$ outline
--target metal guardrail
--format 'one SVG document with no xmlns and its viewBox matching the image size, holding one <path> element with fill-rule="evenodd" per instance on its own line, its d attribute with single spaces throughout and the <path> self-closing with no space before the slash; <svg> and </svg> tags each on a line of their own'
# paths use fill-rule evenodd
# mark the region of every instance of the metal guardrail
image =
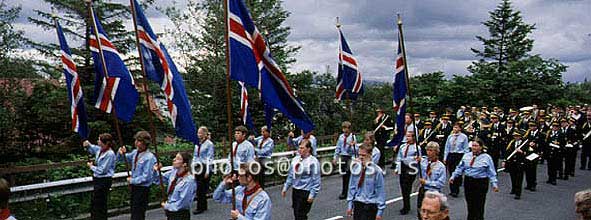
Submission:
<svg viewBox="0 0 591 220">
<path fill-rule="evenodd" d="M 84 177 L 34 184 L 11 187 L 11 191 L 14 195 L 9 202 L 22 202 L 40 199 L 45 199 L 50 197 L 73 194 L 93 191 L 92 183 L 93 179 L 90 175 L 89 177 Z M 128 177 L 126 172 L 119 172 L 114 174 L 112 188 L 124 186 L 128 185 L 124 178 Z M 274 153 L 272 155 L 273 158 L 286 157 L 290 157 L 296 155 L 296 150 L 290 151 Z M 336 150 L 336 146 L 332 146 L 328 147 L 317 148 L 317 153 L 331 151 Z M 213 161 L 216 164 L 223 164 L 227 163 L 228 159 L 217 159 Z M 172 169 L 172 166 L 167 166 L 162 168 L 162 171 L 166 171 Z M 71 187 L 66 187 L 72 185 L 83 185 L 80 187 L 73 188 Z M 46 192 L 50 189 L 56 189 L 51 192 Z"/>
</svg>

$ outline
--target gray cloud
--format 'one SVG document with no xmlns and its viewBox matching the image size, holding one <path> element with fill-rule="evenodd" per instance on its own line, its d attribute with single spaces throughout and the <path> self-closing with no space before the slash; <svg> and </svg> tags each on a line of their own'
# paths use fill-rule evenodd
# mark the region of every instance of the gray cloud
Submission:
<svg viewBox="0 0 591 220">
<path fill-rule="evenodd" d="M 466 68 L 475 58 L 470 49 L 483 47 L 476 39 L 476 35 L 488 36 L 487 29 L 480 23 L 488 19 L 488 11 L 494 10 L 500 1 L 480 0 L 452 0 L 448 1 L 432 0 L 411 1 L 395 0 L 285 0 L 284 8 L 292 13 L 285 23 L 293 28 L 288 43 L 303 46 L 297 57 L 298 62 L 293 65 L 290 70 L 296 72 L 306 69 L 324 72 L 328 64 L 334 73 L 337 60 L 337 32 L 334 24 L 336 15 L 341 17 L 343 31 L 352 49 L 360 64 L 360 68 L 366 79 L 373 80 L 391 81 L 397 40 L 397 30 L 395 25 L 396 13 L 400 13 L 403 17 L 410 75 L 421 74 L 441 70 L 449 76 L 456 74 L 461 75 L 468 74 Z M 525 22 L 535 24 L 537 28 L 530 37 L 536 40 L 532 54 L 539 54 L 546 58 L 556 58 L 570 67 L 562 78 L 568 81 L 581 81 L 591 73 L 591 12 L 591 3 L 587 0 L 521 0 L 513 2 L 514 7 L 522 12 Z M 26 35 L 34 40 L 48 42 L 56 41 L 52 30 L 45 31 L 27 23 L 26 16 L 35 16 L 33 9 L 48 10 L 49 6 L 41 0 L 7 0 L 8 5 L 21 5 L 23 9 L 16 25 L 18 29 L 24 30 Z M 146 11 L 155 30 L 160 33 L 171 28 L 171 22 L 161 13 L 152 8 Z M 155 0 L 158 7 L 165 7 L 176 3 L 182 7 L 186 4 L 186 0 L 169 1 L 163 0 Z M 129 0 L 112 0 L 126 4 Z"/>
</svg>

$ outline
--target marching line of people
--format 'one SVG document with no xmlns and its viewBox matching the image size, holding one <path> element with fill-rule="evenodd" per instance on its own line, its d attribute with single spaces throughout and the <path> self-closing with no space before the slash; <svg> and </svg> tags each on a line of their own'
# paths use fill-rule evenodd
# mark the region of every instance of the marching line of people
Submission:
<svg viewBox="0 0 591 220">
<path fill-rule="evenodd" d="M 419 183 L 417 203 L 417 219 L 449 219 L 449 205 L 446 198 L 442 193 L 448 183 L 451 197 L 458 197 L 463 184 L 469 220 L 483 219 L 486 196 L 490 186 L 498 193 L 496 169 L 503 167 L 511 179 L 511 192 L 515 199 L 521 199 L 524 179 L 527 190 L 536 191 L 537 181 L 537 167 L 547 163 L 547 183 L 556 185 L 559 181 L 574 177 L 578 150 L 582 148 L 579 170 L 591 170 L 591 108 L 574 107 L 565 109 L 554 107 L 545 110 L 534 107 L 520 112 L 510 109 L 508 116 L 499 108 L 494 108 L 493 112 L 488 112 L 486 108 L 474 108 L 462 107 L 453 118 L 450 110 L 439 119 L 436 112 L 431 111 L 428 118 L 422 120 L 419 114 L 405 114 L 405 136 L 400 146 L 385 146 L 395 127 L 383 109 L 377 108 L 377 117 L 373 122 L 377 129 L 363 133 L 363 141 L 358 143 L 352 124 L 347 121 L 343 122 L 332 161 L 342 174 L 341 194 L 337 198 L 344 200 L 343 211 L 354 219 L 383 219 L 386 194 L 385 188 L 386 150 L 394 150 L 393 164 L 394 174 L 399 175 L 399 183 L 404 204 L 399 214 L 406 215 L 411 211 L 410 193 L 415 182 Z M 162 182 L 166 187 L 166 197 L 161 204 L 168 219 L 191 219 L 191 207 L 196 215 L 207 210 L 207 195 L 213 168 L 215 146 L 206 127 L 200 127 L 197 132 L 200 139 L 192 155 L 180 153 L 173 159 L 172 169 L 164 173 L 161 180 L 158 173 L 162 167 L 149 149 L 152 138 L 147 131 L 138 131 L 135 136 L 134 149 L 130 152 L 125 146 L 119 147 L 116 153 L 113 137 L 109 133 L 100 134 L 95 145 L 86 140 L 82 145 L 94 156 L 94 161 L 87 164 L 93 175 L 93 192 L 91 204 L 91 219 L 107 219 L 107 205 L 116 163 L 124 160 L 130 166 L 130 176 L 126 179 L 130 187 L 131 220 L 144 219 L 148 206 L 150 186 Z M 264 189 L 266 175 L 271 175 L 262 164 L 270 163 L 275 144 L 267 127 L 261 127 L 261 136 L 248 138 L 248 128 L 239 125 L 234 131 L 234 141 L 230 153 L 234 158 L 234 164 L 228 163 L 226 174 L 213 193 L 214 202 L 231 203 L 233 199 L 237 208 L 229 212 L 231 219 L 271 219 L 272 200 Z M 317 157 L 317 140 L 310 133 L 297 136 L 290 132 L 290 143 L 298 146 L 297 153 L 292 159 L 281 193 L 282 197 L 286 197 L 288 190 L 292 190 L 291 197 L 294 219 L 307 219 L 321 188 L 321 166 Z M 201 168 L 200 172 L 192 173 L 196 165 Z M 235 194 L 233 198 L 231 191 L 233 187 Z"/>
</svg>

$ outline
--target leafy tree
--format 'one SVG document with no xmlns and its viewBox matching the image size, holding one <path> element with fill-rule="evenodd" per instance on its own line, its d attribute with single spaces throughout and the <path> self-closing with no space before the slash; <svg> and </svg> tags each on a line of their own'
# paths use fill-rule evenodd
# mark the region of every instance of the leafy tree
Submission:
<svg viewBox="0 0 591 220">
<path fill-rule="evenodd" d="M 186 61 L 185 84 L 189 92 L 195 118 L 197 124 L 210 126 L 215 136 L 225 136 L 227 121 L 225 113 L 226 105 L 226 84 L 225 41 L 224 37 L 225 29 L 223 1 L 219 0 L 206 0 L 201 2 L 189 1 L 184 12 L 174 7 L 162 9 L 173 21 L 180 28 L 174 33 L 175 45 L 183 55 Z M 289 13 L 282 6 L 282 1 L 278 0 L 263 1 L 259 0 L 248 0 L 247 3 L 258 29 L 266 39 L 275 60 L 283 71 L 286 72 L 287 66 L 295 61 L 294 55 L 300 47 L 287 46 L 287 39 L 291 29 L 283 24 Z M 258 92 L 251 89 L 249 93 L 251 113 L 256 116 L 263 116 L 262 106 L 258 100 Z M 232 104 L 234 110 L 238 109 L 238 92 L 240 88 L 232 81 Z M 238 111 L 233 111 L 234 125 L 239 124 Z M 254 119 L 257 125 L 263 124 Z"/>
<path fill-rule="evenodd" d="M 23 78 L 21 77 L 33 78 L 38 77 L 30 62 L 18 57 L 14 53 L 15 51 L 25 45 L 26 45 L 27 39 L 23 37 L 23 31 L 17 30 L 14 27 L 13 23 L 18 17 L 21 10 L 21 6 L 9 7 L 4 0 L 0 0 L 0 52 L 0 71 L 3 77 L 11 78 L 16 77 Z"/>
</svg>

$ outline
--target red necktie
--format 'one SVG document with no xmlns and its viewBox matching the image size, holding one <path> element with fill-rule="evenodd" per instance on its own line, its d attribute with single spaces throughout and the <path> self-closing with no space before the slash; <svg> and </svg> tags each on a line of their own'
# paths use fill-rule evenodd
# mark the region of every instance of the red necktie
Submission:
<svg viewBox="0 0 591 220">
<path fill-rule="evenodd" d="M 299 172 L 299 168 L 303 159 L 301 157 L 300 160 L 297 164 L 296 162 L 295 168 L 295 172 L 298 173 Z"/>
<path fill-rule="evenodd" d="M 358 188 L 361 188 L 362 184 L 363 185 L 365 177 L 366 167 L 367 166 L 363 166 L 363 167 L 360 178 L 358 182 Z"/>
<path fill-rule="evenodd" d="M 347 143 L 347 139 L 349 135 L 347 133 L 344 137 L 344 147 L 347 148 L 348 147 Z"/>
<path fill-rule="evenodd" d="M 249 190 L 245 190 L 244 196 L 242 202 L 242 213 L 244 216 L 245 211 L 247 208 L 247 197 L 250 196 L 256 192 L 260 189 L 260 185 L 258 183 L 253 189 Z"/>
<path fill-rule="evenodd" d="M 135 170 L 137 166 L 139 154 L 145 151 L 141 151 L 137 150 L 134 160 L 134 165 L 133 169 Z"/>
<path fill-rule="evenodd" d="M 407 144 L 406 147 L 404 155 L 405 159 L 407 157 L 408 151 L 410 147 L 411 146 Z"/>
<path fill-rule="evenodd" d="M 171 195 L 173 193 L 177 183 L 178 179 L 182 178 L 187 172 L 187 171 L 182 172 L 184 173 L 177 173 L 175 176 L 175 177 L 170 185 L 168 192 L 168 195 Z"/>
<path fill-rule="evenodd" d="M 200 157 L 200 154 L 201 144 L 198 145 L 197 157 Z"/>
<path fill-rule="evenodd" d="M 429 160 L 428 165 L 426 170 L 427 178 L 431 177 L 430 176 L 431 172 L 431 166 L 432 162 L 430 161 Z"/>
<path fill-rule="evenodd" d="M 470 163 L 470 167 L 472 167 L 474 163 L 476 158 L 477 158 L 478 155 L 473 155 L 473 156 Z"/>
</svg>

